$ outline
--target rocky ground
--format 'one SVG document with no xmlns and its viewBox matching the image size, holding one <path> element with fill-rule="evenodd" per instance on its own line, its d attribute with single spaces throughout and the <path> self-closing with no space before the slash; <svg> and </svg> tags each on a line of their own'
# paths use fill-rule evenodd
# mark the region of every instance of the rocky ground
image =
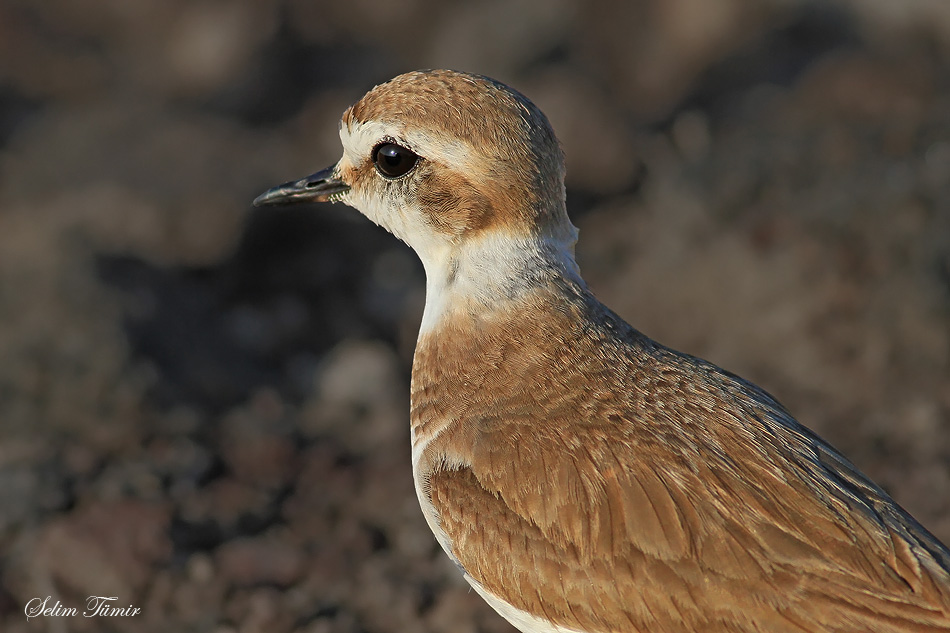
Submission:
<svg viewBox="0 0 950 633">
<path fill-rule="evenodd" d="M 95 2 L 4 0 L 0 5 L 0 631 L 48 631 L 384 633 L 394 631 L 481 633 L 512 631 L 470 591 L 431 539 L 412 491 L 408 445 L 408 371 L 423 298 L 422 269 L 405 247 L 343 206 L 253 211 L 248 202 L 270 185 L 316 171 L 339 157 L 336 122 L 343 109 L 374 84 L 413 67 L 455 67 L 495 76 L 529 95 L 550 116 L 568 154 L 568 205 L 581 231 L 580 266 L 598 295 L 653 338 L 725 366 L 761 384 L 849 456 L 944 541 L 950 540 L 950 5 L 940 0 L 696 0 L 340 3 L 293 0 L 102 0 Z M 25 617 L 24 608 L 34 597 L 81 608 L 89 595 L 110 596 L 141 611 L 126 618 Z"/>
</svg>

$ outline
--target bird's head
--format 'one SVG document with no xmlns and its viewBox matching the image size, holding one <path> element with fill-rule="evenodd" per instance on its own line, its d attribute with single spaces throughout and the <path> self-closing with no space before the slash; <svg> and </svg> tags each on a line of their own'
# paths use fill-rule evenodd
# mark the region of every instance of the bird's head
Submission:
<svg viewBox="0 0 950 633">
<path fill-rule="evenodd" d="M 547 117 L 526 97 L 501 83 L 485 77 L 447 70 L 408 72 L 374 88 L 345 112 L 339 126 L 344 155 L 336 164 L 311 176 L 270 189 L 255 200 L 256 205 L 319 201 L 341 201 L 353 207 L 412 246 L 425 263 L 432 259 L 444 261 L 468 242 L 485 237 L 524 240 L 545 240 L 571 250 L 577 234 L 566 213 L 564 198 L 564 157 Z"/>
</svg>

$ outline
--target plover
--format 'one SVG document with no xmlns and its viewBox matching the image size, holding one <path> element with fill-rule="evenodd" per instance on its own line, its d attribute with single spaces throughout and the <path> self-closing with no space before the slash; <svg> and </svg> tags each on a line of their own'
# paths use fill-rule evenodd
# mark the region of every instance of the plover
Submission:
<svg viewBox="0 0 950 633">
<path fill-rule="evenodd" d="M 660 345 L 634 329 L 596 299 L 581 278 L 573 255 L 577 232 L 566 213 L 563 154 L 546 116 L 522 94 L 487 77 L 443 70 L 407 73 L 376 87 L 345 112 L 339 125 L 344 154 L 335 166 L 264 192 L 254 204 L 321 201 L 345 202 L 410 245 L 421 259 L 427 276 L 426 301 L 413 364 L 411 394 L 412 465 L 419 502 L 435 537 L 478 594 L 523 633 L 680 632 L 950 631 L 950 551 L 833 448 L 802 425 L 764 390 L 710 363 Z"/>
</svg>

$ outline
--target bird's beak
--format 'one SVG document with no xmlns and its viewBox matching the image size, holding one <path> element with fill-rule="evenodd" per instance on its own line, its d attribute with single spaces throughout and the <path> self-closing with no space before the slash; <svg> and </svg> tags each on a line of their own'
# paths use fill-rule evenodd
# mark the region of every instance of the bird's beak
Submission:
<svg viewBox="0 0 950 633">
<path fill-rule="evenodd" d="M 333 174 L 336 166 L 332 166 L 299 180 L 285 183 L 267 190 L 253 201 L 254 206 L 259 206 L 308 202 L 335 202 L 351 188 Z"/>
</svg>

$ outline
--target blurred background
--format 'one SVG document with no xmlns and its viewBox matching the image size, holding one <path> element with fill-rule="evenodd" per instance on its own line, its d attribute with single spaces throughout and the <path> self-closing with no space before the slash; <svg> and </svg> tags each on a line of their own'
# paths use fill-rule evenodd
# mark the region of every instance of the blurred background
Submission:
<svg viewBox="0 0 950 633">
<path fill-rule="evenodd" d="M 408 375 L 425 290 L 421 267 L 407 248 L 343 205 L 254 211 L 249 202 L 266 188 L 334 163 L 340 154 L 336 123 L 343 110 L 376 83 L 415 68 L 448 67 L 492 75 L 528 95 L 549 115 L 568 155 L 568 207 L 581 232 L 578 260 L 595 293 L 644 332 L 672 347 L 707 358 L 760 384 L 851 458 L 944 541 L 950 541 L 950 4 L 943 0 L 561 0 L 474 1 L 135 0 L 1 0 L 0 5 L 0 630 L 268 633 L 511 632 L 466 585 L 429 535 L 412 489 L 408 442 Z M 48 596 L 81 610 L 88 595 L 112 596 L 143 611 L 133 619 L 24 618 L 27 601 Z"/>
</svg>

